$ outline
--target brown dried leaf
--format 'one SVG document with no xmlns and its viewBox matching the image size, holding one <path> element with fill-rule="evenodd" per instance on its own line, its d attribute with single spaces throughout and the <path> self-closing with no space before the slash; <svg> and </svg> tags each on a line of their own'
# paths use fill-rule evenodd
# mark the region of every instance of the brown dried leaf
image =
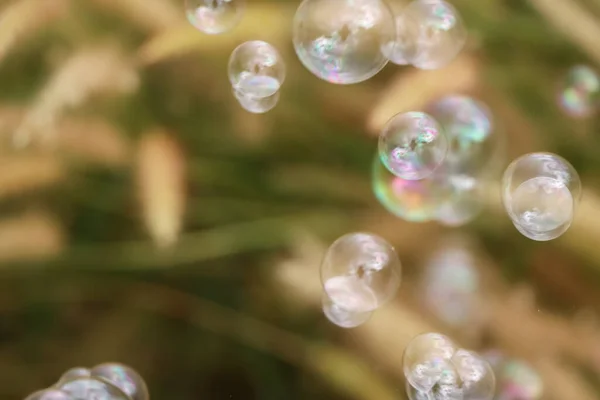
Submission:
<svg viewBox="0 0 600 400">
<path fill-rule="evenodd" d="M 175 243 L 180 233 L 185 206 L 185 171 L 184 158 L 180 148 L 173 138 L 163 131 L 154 131 L 146 134 L 142 139 L 139 145 L 137 164 L 137 180 L 144 221 L 151 236 L 159 247 L 167 247 Z"/>
</svg>

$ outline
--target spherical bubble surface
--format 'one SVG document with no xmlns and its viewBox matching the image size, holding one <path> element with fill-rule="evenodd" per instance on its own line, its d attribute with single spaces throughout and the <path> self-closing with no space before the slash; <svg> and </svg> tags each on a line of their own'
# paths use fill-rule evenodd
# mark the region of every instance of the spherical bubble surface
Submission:
<svg viewBox="0 0 600 400">
<path fill-rule="evenodd" d="M 588 117 L 597 112 L 600 107 L 600 77 L 596 71 L 590 67 L 581 65 L 574 67 L 568 72 L 564 83 L 559 94 L 559 103 L 564 112 L 570 116 L 576 118 L 583 118 Z"/>
<path fill-rule="evenodd" d="M 117 387 L 107 382 L 93 378 L 80 378 L 64 383 L 57 387 L 57 388 L 69 394 L 75 400 L 87 400 L 91 399 L 98 400 L 132 400 L 131 398 Z"/>
<path fill-rule="evenodd" d="M 76 367 L 68 370 L 61 376 L 58 382 L 58 385 L 80 378 L 85 378 L 91 376 L 91 372 L 88 368 L 80 367 Z"/>
<path fill-rule="evenodd" d="M 343 328 L 353 328 L 363 324 L 369 320 L 372 315 L 373 311 L 363 312 L 355 312 L 349 311 L 345 308 L 335 303 L 325 294 L 322 297 L 322 307 L 324 314 L 331 323 Z"/>
<path fill-rule="evenodd" d="M 229 79 L 235 91 L 242 96 L 257 99 L 263 99 L 271 97 L 278 92 L 286 77 L 286 65 L 276 48 L 264 41 L 249 41 L 242 44 L 235 48 L 230 56 L 228 64 L 228 73 Z"/>
<path fill-rule="evenodd" d="M 389 43 L 395 40 L 396 32 L 395 20 L 391 10 L 384 0 L 303 0 L 296 12 L 293 22 L 293 42 L 295 50 L 301 62 L 308 70 L 319 78 L 335 84 L 351 84 L 365 81 L 379 72 L 387 64 L 388 60 L 382 49 Z"/>
<path fill-rule="evenodd" d="M 573 219 L 575 211 L 581 195 L 581 184 L 578 174 L 571 164 L 561 157 L 551 153 L 532 153 L 520 157 L 511 163 L 506 170 L 502 179 L 502 199 L 506 210 L 514 225 L 522 234 L 531 239 L 539 241 L 551 240 L 563 234 L 569 227 Z"/>
<path fill-rule="evenodd" d="M 56 389 L 45 389 L 36 392 L 28 396 L 25 400 L 77 400 L 70 395 L 66 392 Z"/>
<path fill-rule="evenodd" d="M 481 181 L 472 176 L 464 174 L 455 174 L 447 173 L 446 178 L 446 183 L 449 193 L 447 200 L 442 203 L 437 210 L 435 219 L 443 225 L 451 227 L 456 227 L 464 225 L 468 223 L 478 216 L 483 206 L 484 188 Z"/>
<path fill-rule="evenodd" d="M 391 1 L 389 4 L 395 20 L 396 30 L 396 36 L 391 40 L 383 45 L 382 50 L 385 55 L 393 64 L 400 65 L 408 65 L 409 63 L 404 53 L 406 48 L 408 47 L 408 43 L 404 43 L 408 38 L 403 33 L 402 16 L 405 6 L 404 2 L 400 1 Z"/>
<path fill-rule="evenodd" d="M 117 387 L 131 398 L 131 400 L 148 400 L 149 398 L 148 390 L 146 384 L 141 376 L 136 371 L 129 367 L 118 363 L 106 363 L 94 367 L 91 371 L 92 377 L 106 381 Z"/>
<path fill-rule="evenodd" d="M 451 360 L 460 378 L 464 398 L 470 399 L 491 400 L 495 394 L 496 380 L 494 372 L 488 362 L 477 354 L 463 349 L 459 349 L 454 354 Z"/>
<path fill-rule="evenodd" d="M 440 207 L 449 201 L 449 197 L 452 193 L 445 179 L 440 180 L 438 175 L 418 180 L 409 180 L 403 179 L 391 173 L 383 164 L 378 156 L 374 159 L 372 174 L 372 188 L 377 199 L 389 212 L 398 217 L 411 222 L 426 222 L 435 219 L 438 215 Z"/>
<path fill-rule="evenodd" d="M 430 392 L 438 382 L 444 375 L 453 374 L 453 368 L 450 361 L 457 348 L 452 340 L 446 336 L 438 333 L 426 333 L 413 338 L 406 348 L 403 357 L 403 366 L 404 374 L 409 384 L 418 391 L 425 392 Z"/>
<path fill-rule="evenodd" d="M 498 381 L 497 400 L 537 400 L 541 398 L 543 393 L 543 381 L 538 372 L 525 362 L 518 360 L 505 360 L 496 368 L 496 372 Z"/>
<path fill-rule="evenodd" d="M 197 29 L 207 34 L 220 34 L 228 31 L 234 28 L 240 21 L 243 15 L 245 8 L 245 0 L 185 0 L 186 15 L 189 22 Z"/>
<path fill-rule="evenodd" d="M 401 52 L 409 63 L 420 69 L 431 70 L 443 68 L 456 58 L 466 43 L 467 35 L 463 20 L 457 10 L 449 3 L 442 0 L 413 0 L 404 10 L 401 16 L 402 20 L 399 26 L 396 52 Z"/>
<path fill-rule="evenodd" d="M 256 114 L 262 114 L 272 110 L 276 107 L 279 101 L 280 95 L 279 90 L 270 96 L 262 98 L 257 98 L 246 94 L 234 88 L 233 91 L 234 96 L 242 108 L 251 113 Z"/>
<path fill-rule="evenodd" d="M 335 304 L 344 310 L 355 313 L 363 313 L 372 311 L 388 301 L 395 295 L 400 285 L 401 277 L 401 266 L 400 261 L 393 247 L 383 239 L 375 235 L 367 233 L 352 233 L 343 236 L 335 241 L 328 249 L 323 259 L 320 269 L 321 278 L 326 296 Z"/>
<path fill-rule="evenodd" d="M 395 175 L 406 180 L 419 180 L 430 176 L 444 161 L 448 148 L 447 138 L 438 122 L 428 114 L 420 112 L 408 112 L 395 115 L 386 124 L 379 135 L 378 152 L 383 164 Z"/>
</svg>

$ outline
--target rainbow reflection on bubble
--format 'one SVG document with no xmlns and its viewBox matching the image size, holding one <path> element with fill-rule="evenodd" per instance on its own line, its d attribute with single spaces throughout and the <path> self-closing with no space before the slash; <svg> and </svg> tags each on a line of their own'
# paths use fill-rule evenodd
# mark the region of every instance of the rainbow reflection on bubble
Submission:
<svg viewBox="0 0 600 400">
<path fill-rule="evenodd" d="M 600 78 L 597 72 L 593 69 L 587 66 L 580 65 L 574 67 L 568 72 L 564 83 L 559 94 L 559 104 L 565 113 L 574 118 L 583 118 L 588 117 L 597 112 L 600 105 Z"/>
<path fill-rule="evenodd" d="M 446 183 L 436 177 L 427 178 L 419 180 L 406 180 L 396 176 L 389 171 L 382 163 L 378 156 L 376 156 L 373 164 L 372 179 L 372 185 L 375 195 L 381 204 L 391 213 L 401 218 L 411 222 L 426 222 L 435 219 L 439 208 L 448 198 L 450 192 Z"/>
</svg>

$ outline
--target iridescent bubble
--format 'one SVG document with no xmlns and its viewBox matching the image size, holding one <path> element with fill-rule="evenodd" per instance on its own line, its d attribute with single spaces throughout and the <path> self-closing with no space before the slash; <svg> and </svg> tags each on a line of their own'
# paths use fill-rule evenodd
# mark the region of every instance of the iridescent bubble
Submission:
<svg viewBox="0 0 600 400">
<path fill-rule="evenodd" d="M 517 360 L 507 360 L 496 369 L 498 380 L 497 400 L 537 400 L 541 398 L 543 393 L 543 381 L 537 371 L 525 362 Z"/>
<path fill-rule="evenodd" d="M 52 389 L 46 389 L 38 391 L 28 396 L 25 400 L 77 400 L 65 392 L 60 390 L 50 388 Z"/>
<path fill-rule="evenodd" d="M 80 378 L 61 384 L 58 388 L 73 397 L 73 400 L 87 400 L 91 399 L 98 400 L 132 400 L 128 395 L 123 392 L 117 387 L 109 383 L 93 378 Z"/>
<path fill-rule="evenodd" d="M 335 304 L 344 310 L 354 313 L 368 313 L 381 306 L 395 296 L 401 282 L 401 264 L 393 247 L 383 239 L 375 235 L 367 233 L 352 233 L 343 236 L 335 241 L 328 249 L 325 255 L 320 268 L 321 278 L 326 296 Z"/>
<path fill-rule="evenodd" d="M 406 7 L 402 14 L 402 20 L 399 25 L 398 34 L 399 38 L 396 42 L 397 49 L 395 51 L 403 53 L 405 59 L 415 67 L 426 70 L 433 70 L 443 68 L 456 58 L 465 45 L 467 37 L 467 32 L 461 17 L 457 10 L 448 2 L 441 0 L 415 0 Z"/>
<path fill-rule="evenodd" d="M 293 41 L 295 50 L 301 62 L 311 73 L 328 82 L 339 84 L 351 84 L 365 81 L 379 72 L 389 62 L 382 50 L 386 44 L 394 40 L 396 31 L 394 16 L 384 0 L 303 0 L 296 12 L 293 23 Z"/>
<path fill-rule="evenodd" d="M 228 31 L 234 28 L 240 21 L 245 9 L 245 0 L 185 0 L 186 15 L 190 23 L 199 30 L 207 34 L 220 34 Z"/>
<path fill-rule="evenodd" d="M 425 222 L 435 219 L 438 215 L 440 207 L 448 202 L 451 194 L 446 180 L 439 181 L 437 174 L 431 177 L 420 180 L 405 180 L 391 173 L 382 163 L 378 155 L 374 159 L 372 174 L 372 185 L 375 195 L 381 204 L 392 214 L 407 221 L 414 222 Z"/>
<path fill-rule="evenodd" d="M 430 392 L 443 376 L 454 374 L 454 369 L 450 362 L 451 359 L 456 350 L 456 346 L 452 340 L 446 336 L 438 333 L 426 333 L 413 338 L 406 348 L 403 357 L 403 366 L 404 374 L 409 384 L 418 391 L 425 392 Z"/>
<path fill-rule="evenodd" d="M 94 378 L 103 380 L 117 387 L 123 392 L 127 394 L 132 400 L 148 400 L 149 398 L 148 390 L 146 384 L 141 376 L 136 371 L 129 367 L 118 363 L 106 363 L 93 367 L 91 373 Z"/>
<path fill-rule="evenodd" d="M 581 196 L 581 184 L 578 174 L 571 164 L 560 156 L 550 153 L 532 153 L 520 157 L 512 162 L 505 171 L 502 181 L 502 199 L 506 210 L 517 230 L 530 239 L 538 241 L 545 241 L 555 239 L 564 233 L 570 227 L 577 206 Z"/>
<path fill-rule="evenodd" d="M 350 311 L 335 303 L 325 294 L 322 295 L 322 308 L 325 315 L 329 321 L 338 326 L 344 328 L 353 328 L 363 324 L 371 318 L 373 311 L 365 312 L 356 312 Z"/>
<path fill-rule="evenodd" d="M 455 368 L 460 378 L 464 398 L 470 399 L 491 400 L 495 394 L 496 384 L 495 374 L 490 365 L 484 358 L 473 352 L 462 349 L 458 349 L 454 354 L 451 361 Z"/>
<path fill-rule="evenodd" d="M 85 378 L 91 376 L 91 372 L 89 369 L 82 367 L 76 367 L 66 371 L 60 378 L 57 384 L 59 386 L 64 383 L 80 378 Z"/>
<path fill-rule="evenodd" d="M 428 177 L 442 164 L 446 156 L 448 145 L 447 138 L 438 122 L 428 114 L 420 112 L 399 113 L 389 120 L 380 133 L 378 147 L 379 155 L 383 163 L 394 175 L 407 180 L 418 180 Z"/>
<path fill-rule="evenodd" d="M 597 72 L 593 69 L 587 66 L 574 66 L 568 73 L 559 96 L 559 103 L 564 111 L 571 117 L 580 118 L 588 117 L 597 112 L 600 106 L 600 78 Z"/>
</svg>

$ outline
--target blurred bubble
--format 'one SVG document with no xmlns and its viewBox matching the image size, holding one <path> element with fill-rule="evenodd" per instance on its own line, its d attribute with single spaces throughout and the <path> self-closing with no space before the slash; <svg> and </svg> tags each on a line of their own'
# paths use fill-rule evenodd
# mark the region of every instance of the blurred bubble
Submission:
<svg viewBox="0 0 600 400">
<path fill-rule="evenodd" d="M 569 70 L 559 96 L 559 103 L 561 107 L 569 116 L 577 118 L 584 118 L 590 116 L 596 112 L 600 106 L 600 78 L 597 72 L 593 69 L 587 66 L 576 66 Z"/>
<path fill-rule="evenodd" d="M 443 68 L 456 58 L 465 45 L 467 37 L 467 32 L 461 17 L 457 10 L 450 4 L 441 0 L 414 0 L 403 11 L 397 33 L 399 37 L 396 42 L 396 52 L 404 53 L 404 58 L 415 67 L 426 70 L 433 70 Z"/>
<path fill-rule="evenodd" d="M 373 311 L 365 312 L 352 312 L 335 303 L 324 293 L 322 297 L 322 308 L 325 315 L 329 321 L 338 326 L 344 328 L 353 328 L 363 324 L 371 318 Z"/>
<path fill-rule="evenodd" d="M 321 278 L 326 296 L 335 304 L 345 310 L 356 313 L 370 312 L 381 306 L 395 296 L 400 285 L 401 277 L 401 266 L 400 261 L 393 247 L 383 239 L 375 235 L 366 233 L 352 233 L 343 236 L 335 241 L 328 249 L 322 262 L 320 269 Z"/>
<path fill-rule="evenodd" d="M 563 234 L 570 227 L 581 193 L 581 184 L 578 174 L 571 164 L 561 157 L 550 153 L 532 153 L 520 157 L 511 163 L 505 172 L 502 180 L 503 196 L 503 202 L 508 214 L 516 228 L 524 235 L 533 240 L 542 241 L 551 240 Z"/>
<path fill-rule="evenodd" d="M 492 366 L 494 370 L 497 379 L 496 400 L 537 400 L 541 398 L 543 393 L 543 380 L 537 371 L 530 365 L 524 361 L 506 357 L 503 353 L 498 350 L 491 350 L 486 353 L 485 357 Z"/>
<path fill-rule="evenodd" d="M 365 81 L 379 72 L 389 61 L 382 51 L 385 45 L 394 40 L 396 30 L 394 16 L 384 0 L 303 0 L 296 12 L 293 23 L 293 41 L 295 50 L 302 64 L 312 73 L 321 79 L 335 84 L 351 84 Z"/>
<path fill-rule="evenodd" d="M 36 392 L 28 396 L 25 400 L 77 400 L 71 396 L 67 393 L 63 391 L 55 389 L 45 389 Z"/>
<path fill-rule="evenodd" d="M 89 369 L 82 367 L 76 367 L 71 369 L 70 369 L 63 374 L 60 378 L 57 385 L 61 385 L 62 384 L 79 378 L 83 378 L 90 377 L 91 373 Z"/>
<path fill-rule="evenodd" d="M 383 206 L 392 214 L 407 221 L 414 222 L 426 222 L 434 219 L 439 216 L 441 206 L 448 203 L 451 192 L 446 180 L 440 180 L 438 175 L 420 180 L 405 180 L 391 173 L 382 163 L 378 155 L 374 161 L 372 173 L 372 186 L 376 197 Z"/>
<path fill-rule="evenodd" d="M 482 182 L 474 177 L 464 174 L 449 174 L 446 178 L 449 194 L 446 201 L 441 204 L 436 213 L 436 220 L 445 226 L 456 227 L 464 225 L 468 223 L 478 216 L 483 207 L 483 201 L 485 193 L 485 187 Z"/>
<path fill-rule="evenodd" d="M 186 14 L 189 22 L 197 29 L 207 34 L 220 34 L 228 31 L 234 28 L 240 21 L 245 9 L 245 0 L 185 0 Z"/>
<path fill-rule="evenodd" d="M 279 90 L 272 95 L 267 97 L 261 98 L 257 98 L 250 95 L 247 95 L 235 89 L 233 89 L 234 96 L 239 103 L 242 108 L 251 113 L 256 114 L 262 114 L 274 109 L 277 105 L 281 96 Z"/>
<path fill-rule="evenodd" d="M 141 376 L 133 369 L 124 365 L 116 363 L 106 363 L 94 367 L 91 371 L 92 377 L 106 381 L 117 387 L 131 398 L 131 400 L 148 400 L 149 398 L 148 390 L 146 384 Z"/>
<path fill-rule="evenodd" d="M 92 378 L 79 378 L 62 384 L 57 388 L 71 395 L 74 400 L 88 400 L 92 399 L 99 400 L 132 400 L 128 395 L 123 392 L 116 386 L 100 380 Z"/>
<path fill-rule="evenodd" d="M 383 163 L 394 175 L 407 180 L 418 180 L 430 176 L 443 162 L 447 152 L 448 146 L 447 138 L 438 122 L 430 115 L 420 112 L 408 112 L 398 114 L 391 118 L 382 130 L 379 137 L 378 151 Z"/>
</svg>

